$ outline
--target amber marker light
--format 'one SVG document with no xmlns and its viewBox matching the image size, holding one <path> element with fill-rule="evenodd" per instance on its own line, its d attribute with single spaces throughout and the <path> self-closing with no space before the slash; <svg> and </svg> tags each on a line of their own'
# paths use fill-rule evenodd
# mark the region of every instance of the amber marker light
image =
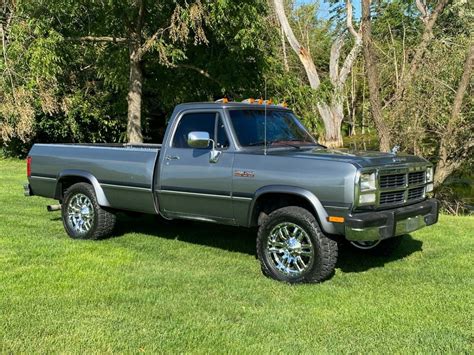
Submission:
<svg viewBox="0 0 474 355">
<path fill-rule="evenodd" d="M 338 223 L 344 223 L 344 217 L 333 216 L 329 216 L 328 219 L 329 222 Z"/>
</svg>

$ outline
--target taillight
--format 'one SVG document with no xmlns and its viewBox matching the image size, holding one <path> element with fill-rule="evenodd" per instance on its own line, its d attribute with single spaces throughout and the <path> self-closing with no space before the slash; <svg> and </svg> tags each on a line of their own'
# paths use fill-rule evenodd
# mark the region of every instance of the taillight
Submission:
<svg viewBox="0 0 474 355">
<path fill-rule="evenodd" d="M 26 161 L 27 163 L 27 177 L 30 177 L 31 175 L 31 166 L 32 158 L 29 156 L 28 156 Z"/>
</svg>

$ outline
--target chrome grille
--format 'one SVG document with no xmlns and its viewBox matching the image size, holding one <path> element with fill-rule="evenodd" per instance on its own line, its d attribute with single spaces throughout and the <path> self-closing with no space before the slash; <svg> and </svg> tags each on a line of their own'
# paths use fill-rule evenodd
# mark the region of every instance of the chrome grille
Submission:
<svg viewBox="0 0 474 355">
<path fill-rule="evenodd" d="M 393 175 L 384 175 L 380 176 L 380 188 L 383 189 L 391 188 L 404 187 L 406 183 L 406 174 L 395 174 Z"/>
<path fill-rule="evenodd" d="M 400 190 L 402 191 L 382 192 L 380 193 L 380 197 L 379 201 L 380 205 L 384 205 L 400 203 L 404 202 L 404 190 Z"/>
<path fill-rule="evenodd" d="M 408 181 L 409 185 L 412 185 L 424 183 L 425 179 L 425 173 L 424 171 L 421 171 L 417 172 L 412 172 L 408 174 Z"/>
<path fill-rule="evenodd" d="M 424 197 L 424 188 L 423 186 L 421 187 L 413 188 L 408 190 L 408 200 L 413 200 L 418 199 Z"/>
</svg>

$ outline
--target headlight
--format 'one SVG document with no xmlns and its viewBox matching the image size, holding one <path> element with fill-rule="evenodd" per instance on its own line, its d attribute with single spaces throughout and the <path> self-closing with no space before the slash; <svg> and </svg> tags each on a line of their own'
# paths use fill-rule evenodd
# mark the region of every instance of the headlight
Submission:
<svg viewBox="0 0 474 355">
<path fill-rule="evenodd" d="M 362 173 L 360 179 L 360 191 L 362 192 L 367 191 L 371 191 L 376 189 L 376 176 L 375 172 L 371 173 Z"/>
<path fill-rule="evenodd" d="M 433 167 L 428 167 L 426 171 L 426 178 L 427 182 L 432 182 L 433 180 Z"/>
</svg>

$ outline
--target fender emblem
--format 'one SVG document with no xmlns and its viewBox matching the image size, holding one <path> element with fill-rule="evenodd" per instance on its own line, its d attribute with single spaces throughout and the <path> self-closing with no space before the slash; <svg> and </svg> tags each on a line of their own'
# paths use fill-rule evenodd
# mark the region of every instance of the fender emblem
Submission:
<svg viewBox="0 0 474 355">
<path fill-rule="evenodd" d="M 255 173 L 252 171 L 247 171 L 235 170 L 234 172 L 234 176 L 237 177 L 242 177 L 251 178 L 255 177 Z"/>
</svg>

